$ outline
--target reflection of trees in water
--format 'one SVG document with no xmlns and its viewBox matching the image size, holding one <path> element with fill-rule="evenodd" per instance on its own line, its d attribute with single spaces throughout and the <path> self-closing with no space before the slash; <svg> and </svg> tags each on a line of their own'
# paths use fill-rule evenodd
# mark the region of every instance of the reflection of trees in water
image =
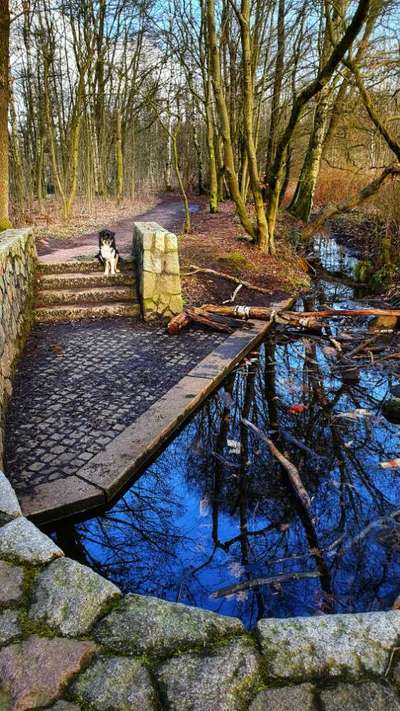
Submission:
<svg viewBox="0 0 400 711">
<path fill-rule="evenodd" d="M 276 344 L 271 339 L 261 350 L 259 364 L 243 364 L 228 381 L 223 392 L 209 402 L 122 499 L 105 515 L 68 529 L 63 525 L 64 545 L 124 588 L 185 601 L 238 615 L 252 622 L 261 615 L 289 615 L 316 611 L 373 609 L 388 606 L 399 591 L 394 586 L 399 574 L 396 520 L 386 518 L 395 510 L 399 487 L 394 472 L 379 469 L 378 462 L 396 456 L 395 427 L 368 417 L 354 420 L 338 417 L 339 412 L 365 408 L 375 413 L 388 385 L 375 369 L 362 374 L 360 382 L 350 386 L 344 385 L 321 341 L 311 338 L 293 340 L 282 336 Z M 312 500 L 311 516 L 299 503 L 290 488 L 284 471 L 265 445 L 241 421 L 246 418 L 271 435 L 277 447 L 296 465 Z M 211 591 L 235 583 L 296 571 L 319 571 L 319 578 L 260 586 L 229 599 L 209 601 Z M 383 523 L 356 537 L 377 518 L 383 518 Z M 292 404 L 305 405 L 304 412 L 289 412 Z M 230 444 L 230 440 L 240 443 L 240 451 Z"/>
</svg>

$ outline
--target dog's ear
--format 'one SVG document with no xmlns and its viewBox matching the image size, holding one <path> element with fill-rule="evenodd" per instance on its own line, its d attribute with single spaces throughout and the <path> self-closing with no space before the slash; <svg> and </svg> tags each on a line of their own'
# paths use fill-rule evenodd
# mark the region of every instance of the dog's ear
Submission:
<svg viewBox="0 0 400 711">
<path fill-rule="evenodd" d="M 99 231 L 99 240 L 104 239 L 107 235 L 107 230 L 104 229 Z"/>
<path fill-rule="evenodd" d="M 110 238 L 114 240 L 115 236 L 116 233 L 110 230 L 108 230 L 108 234 Z"/>
</svg>

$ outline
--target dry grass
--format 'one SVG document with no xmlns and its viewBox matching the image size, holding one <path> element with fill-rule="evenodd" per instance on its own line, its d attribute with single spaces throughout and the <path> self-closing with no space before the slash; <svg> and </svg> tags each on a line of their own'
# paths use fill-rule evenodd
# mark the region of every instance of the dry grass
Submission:
<svg viewBox="0 0 400 711">
<path fill-rule="evenodd" d="M 321 170 L 317 184 L 314 199 L 314 207 L 317 209 L 331 203 L 341 203 L 357 192 L 369 182 L 373 179 L 370 173 L 353 173 L 349 171 L 336 169 L 325 169 Z"/>
</svg>

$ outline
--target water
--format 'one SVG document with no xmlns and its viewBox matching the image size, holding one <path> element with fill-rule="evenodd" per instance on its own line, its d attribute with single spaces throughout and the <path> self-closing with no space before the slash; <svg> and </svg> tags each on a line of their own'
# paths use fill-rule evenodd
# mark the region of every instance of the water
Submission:
<svg viewBox="0 0 400 711">
<path fill-rule="evenodd" d="M 399 426 L 389 423 L 380 412 L 381 403 L 400 379 L 394 370 L 384 370 L 382 363 L 360 368 L 358 380 L 348 384 L 329 337 L 342 337 L 345 329 L 355 339 L 366 330 L 367 319 L 357 319 L 346 325 L 344 320 L 329 322 L 324 338 L 307 335 L 288 337 L 286 328 L 262 345 L 258 356 L 249 357 L 112 508 L 100 516 L 78 523 L 63 522 L 53 534 L 68 554 L 89 565 L 127 591 L 178 601 L 241 618 L 251 628 L 258 618 L 388 609 L 400 592 L 400 470 L 381 467 L 381 463 L 399 455 Z M 268 446 L 241 419 L 255 423 L 296 466 L 312 502 L 310 513 L 298 501 L 281 466 L 271 454 Z M 311 306 L 327 303 L 334 307 L 359 306 L 350 286 L 319 280 Z M 341 252 L 329 244 L 320 251 L 332 271 L 337 271 L 338 259 L 347 262 Z"/>
</svg>

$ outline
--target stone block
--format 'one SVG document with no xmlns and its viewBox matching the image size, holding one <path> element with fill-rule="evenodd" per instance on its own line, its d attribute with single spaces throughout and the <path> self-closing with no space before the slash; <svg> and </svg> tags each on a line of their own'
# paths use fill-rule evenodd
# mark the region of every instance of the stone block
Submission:
<svg viewBox="0 0 400 711">
<path fill-rule="evenodd" d="M 361 669 L 370 674 L 381 675 L 385 673 L 393 649 L 397 644 L 400 634 L 400 611 L 395 611 L 358 614 L 344 614 L 315 617 L 279 619 L 261 619 L 256 626 L 262 649 L 268 660 L 268 672 L 275 679 L 331 677 L 343 675 L 358 677 Z"/>
<path fill-rule="evenodd" d="M 157 284 L 160 294 L 167 296 L 174 295 L 179 295 L 181 292 L 181 284 L 179 275 L 167 274 L 163 274 L 159 276 Z"/>
<path fill-rule="evenodd" d="M 392 689 L 388 685 L 379 683 L 374 681 L 368 681 L 360 684 L 339 683 L 335 688 L 323 690 L 320 695 L 323 705 L 324 711 L 400 711 L 400 701 Z"/>
<path fill-rule="evenodd" d="M 97 711 L 127 711 L 131 709 L 140 709 L 140 711 L 153 711 L 156 707 L 156 698 L 149 673 L 142 663 L 132 658 L 116 657 L 99 657 L 88 669 L 79 676 L 72 686 L 71 692 L 81 703 L 88 704 Z"/>
<path fill-rule="evenodd" d="M 0 557 L 12 561 L 36 564 L 42 564 L 47 563 L 54 559 L 64 555 L 61 549 L 53 543 L 51 539 L 43 533 L 32 523 L 25 518 L 21 516 L 20 517 L 3 526 L 0 530 Z"/>
<path fill-rule="evenodd" d="M 317 707 L 315 701 L 315 691 L 313 686 L 308 683 L 295 686 L 278 688 L 265 689 L 258 694 L 250 706 L 248 711 L 316 711 Z"/>
<path fill-rule="evenodd" d="M 0 526 L 22 515 L 21 509 L 16 495 L 10 483 L 2 471 L 0 471 Z"/>
<path fill-rule="evenodd" d="M 9 609 L 0 611 L 0 645 L 3 645 L 12 641 L 21 634 L 21 630 L 18 618 L 18 610 L 14 609 Z"/>
<path fill-rule="evenodd" d="M 23 591 L 22 587 L 23 583 L 23 568 L 11 564 L 0 560 L 0 602 L 1 604 L 17 601 L 21 596 Z"/>
<path fill-rule="evenodd" d="M 157 276 L 155 273 L 151 272 L 144 271 L 143 274 L 142 289 L 142 293 L 143 299 L 147 299 L 152 298 L 156 291 L 157 280 Z"/>
<path fill-rule="evenodd" d="M 183 308 L 183 300 L 181 295 L 172 295 L 170 299 L 168 308 L 171 316 L 176 315 L 182 312 Z"/>
<path fill-rule="evenodd" d="M 163 230 L 161 231 L 159 230 L 155 232 L 154 239 L 154 249 L 157 250 L 162 253 L 165 249 L 165 231 Z"/>
<path fill-rule="evenodd" d="M 168 253 L 164 256 L 164 272 L 168 274 L 176 275 L 180 275 L 180 269 L 178 251 L 174 252 Z"/>
<path fill-rule="evenodd" d="M 85 566 L 67 558 L 61 558 L 50 564 L 38 577 L 34 591 L 33 604 L 28 614 L 34 621 L 43 621 L 64 636 L 78 636 L 86 634 L 102 612 L 104 605 L 119 597 L 121 593 L 116 586 Z"/>
<path fill-rule="evenodd" d="M 167 698 L 168 708 L 172 711 L 234 711 L 247 708 L 252 691 L 259 679 L 259 661 L 257 653 L 250 643 L 246 640 L 236 640 L 212 654 L 185 654 L 171 659 L 160 666 L 157 673 L 159 682 Z"/>
<path fill-rule="evenodd" d="M 20 643 L 15 643 L 5 648 L 0 651 L 0 687 L 11 695 L 13 703 L 13 711 L 25 711 L 48 705 L 58 699 L 62 691 L 73 676 L 79 672 L 83 665 L 88 662 L 96 650 L 96 646 L 92 642 L 71 640 L 58 638 L 50 639 L 34 635 Z"/>
<path fill-rule="evenodd" d="M 172 603 L 156 598 L 137 595 L 127 595 L 111 613 L 101 620 L 95 629 L 94 635 L 97 640 L 115 651 L 138 654 L 163 654 L 175 652 L 197 645 L 204 645 L 235 633 L 243 633 L 244 629 L 240 620 L 223 616 L 204 610 L 177 603 Z"/>
<path fill-rule="evenodd" d="M 162 270 L 162 259 L 161 255 L 159 251 L 149 251 L 145 250 L 143 254 L 143 270 L 147 272 L 151 272 L 157 274 L 161 274 Z"/>
<path fill-rule="evenodd" d="M 178 250 L 178 239 L 176 235 L 172 233 L 167 233 L 165 236 L 165 251 L 168 252 L 174 252 Z"/>
</svg>

